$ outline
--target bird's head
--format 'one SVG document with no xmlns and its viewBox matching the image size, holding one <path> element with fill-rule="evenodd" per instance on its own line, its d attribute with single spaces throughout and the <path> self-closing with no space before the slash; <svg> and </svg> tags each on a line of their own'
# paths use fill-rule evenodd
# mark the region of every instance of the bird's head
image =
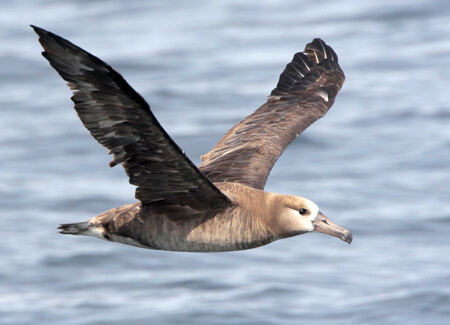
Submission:
<svg viewBox="0 0 450 325">
<path fill-rule="evenodd" d="M 350 244 L 352 241 L 352 235 L 350 231 L 334 223 L 323 214 L 315 203 L 305 198 L 295 196 L 281 195 L 276 195 L 273 199 L 276 203 L 271 205 L 278 211 L 272 211 L 272 216 L 276 215 L 275 219 L 273 220 L 272 227 L 277 235 L 281 237 L 288 237 L 302 234 L 310 232 L 319 232 L 336 237 Z"/>
</svg>

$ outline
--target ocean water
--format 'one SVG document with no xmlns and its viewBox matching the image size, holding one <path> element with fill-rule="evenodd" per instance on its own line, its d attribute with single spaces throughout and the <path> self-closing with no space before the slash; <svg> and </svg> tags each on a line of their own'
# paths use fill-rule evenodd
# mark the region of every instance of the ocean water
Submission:
<svg viewBox="0 0 450 325">
<path fill-rule="evenodd" d="M 450 324 L 450 108 L 448 102 L 450 66 L 450 2 L 442 0 L 394 1 L 254 1 L 86 1 L 26 0 L 3 2 L 0 17 L 0 148 L 2 156 L 0 163 L 0 324 L 389 324 Z M 110 208 L 134 201 L 134 191 L 121 167 L 109 169 L 107 152 L 90 137 L 73 110 L 69 90 L 40 54 L 41 49 L 29 24 L 37 25 L 61 35 L 110 63 L 147 99 L 160 122 L 195 163 L 234 124 L 264 103 L 287 62 L 311 40 L 319 36 L 336 50 L 347 79 L 332 109 L 291 145 L 274 167 L 265 190 L 303 196 L 314 200 L 333 221 L 353 231 L 354 242 L 349 246 L 334 237 L 312 234 L 291 238 L 249 251 L 211 254 L 163 252 L 135 248 L 85 237 L 63 236 L 56 233 L 57 224 L 86 220 Z"/>
</svg>

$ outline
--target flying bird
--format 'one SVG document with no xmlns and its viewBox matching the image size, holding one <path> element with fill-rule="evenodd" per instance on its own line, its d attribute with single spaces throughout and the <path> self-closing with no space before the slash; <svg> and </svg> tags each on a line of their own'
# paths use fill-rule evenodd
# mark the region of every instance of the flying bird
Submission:
<svg viewBox="0 0 450 325">
<path fill-rule="evenodd" d="M 197 168 L 165 131 L 153 114 L 148 103 L 136 92 L 116 70 L 106 63 L 65 39 L 38 27 L 32 26 L 44 50 L 42 54 L 65 81 L 73 92 L 72 100 L 79 118 L 95 139 L 113 155 L 110 167 L 121 164 L 129 178 L 130 184 L 137 186 L 135 194 L 137 202 L 114 208 L 84 222 L 61 224 L 58 228 L 62 234 L 83 235 L 148 249 L 197 252 L 218 252 L 250 249 L 271 243 L 276 240 L 312 232 L 319 232 L 337 237 L 350 244 L 352 240 L 351 232 L 328 219 L 314 202 L 302 197 L 264 192 L 265 183 L 274 164 L 289 144 L 310 125 L 325 115 L 332 105 L 345 79 L 334 50 L 318 37 L 306 46 L 303 52 L 296 53 L 281 75 L 278 83 L 264 104 L 229 130 L 211 151 L 201 157 L 201 163 Z"/>
</svg>

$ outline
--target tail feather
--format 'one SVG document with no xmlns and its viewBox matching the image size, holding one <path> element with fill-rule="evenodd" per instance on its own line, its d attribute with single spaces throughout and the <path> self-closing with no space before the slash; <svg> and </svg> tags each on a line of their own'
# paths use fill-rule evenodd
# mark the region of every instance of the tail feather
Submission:
<svg viewBox="0 0 450 325">
<path fill-rule="evenodd" d="M 63 224 L 56 228 L 61 230 L 60 233 L 63 234 L 82 235 L 87 231 L 88 231 L 91 226 L 91 222 L 81 222 L 77 223 Z"/>
</svg>

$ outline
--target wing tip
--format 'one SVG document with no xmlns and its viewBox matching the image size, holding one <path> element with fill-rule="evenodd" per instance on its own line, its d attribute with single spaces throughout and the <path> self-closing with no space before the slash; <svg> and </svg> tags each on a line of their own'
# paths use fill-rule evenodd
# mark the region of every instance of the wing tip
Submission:
<svg viewBox="0 0 450 325">
<path fill-rule="evenodd" d="M 340 74 L 344 77 L 344 74 L 338 63 L 338 57 L 334 50 L 321 39 L 316 37 L 313 41 L 307 44 L 304 51 L 296 53 L 290 63 L 288 63 L 285 69 L 280 76 L 280 78 L 276 88 L 271 92 L 270 97 L 275 98 L 290 94 L 292 90 L 305 90 L 319 78 L 321 74 L 327 71 L 334 71 Z"/>
<path fill-rule="evenodd" d="M 57 36 L 52 33 L 40 27 L 30 24 L 30 26 L 33 30 L 39 37 L 39 41 L 43 46 L 42 42 L 42 39 L 46 38 L 50 36 Z"/>
<path fill-rule="evenodd" d="M 53 57 L 58 50 L 62 47 L 67 46 L 66 43 L 71 43 L 57 35 L 50 32 L 42 28 L 38 27 L 34 25 L 29 25 L 38 36 L 38 40 L 44 51 L 41 52 L 42 56 L 52 64 L 53 60 Z"/>
<path fill-rule="evenodd" d="M 310 57 L 311 59 L 315 59 L 315 64 L 320 64 L 322 61 L 327 60 L 338 62 L 338 57 L 334 50 L 321 39 L 316 37 L 312 42 L 308 43 L 305 47 L 304 53 Z"/>
<path fill-rule="evenodd" d="M 41 33 L 47 32 L 45 30 L 35 25 L 31 24 L 29 26 L 39 35 Z"/>
</svg>

